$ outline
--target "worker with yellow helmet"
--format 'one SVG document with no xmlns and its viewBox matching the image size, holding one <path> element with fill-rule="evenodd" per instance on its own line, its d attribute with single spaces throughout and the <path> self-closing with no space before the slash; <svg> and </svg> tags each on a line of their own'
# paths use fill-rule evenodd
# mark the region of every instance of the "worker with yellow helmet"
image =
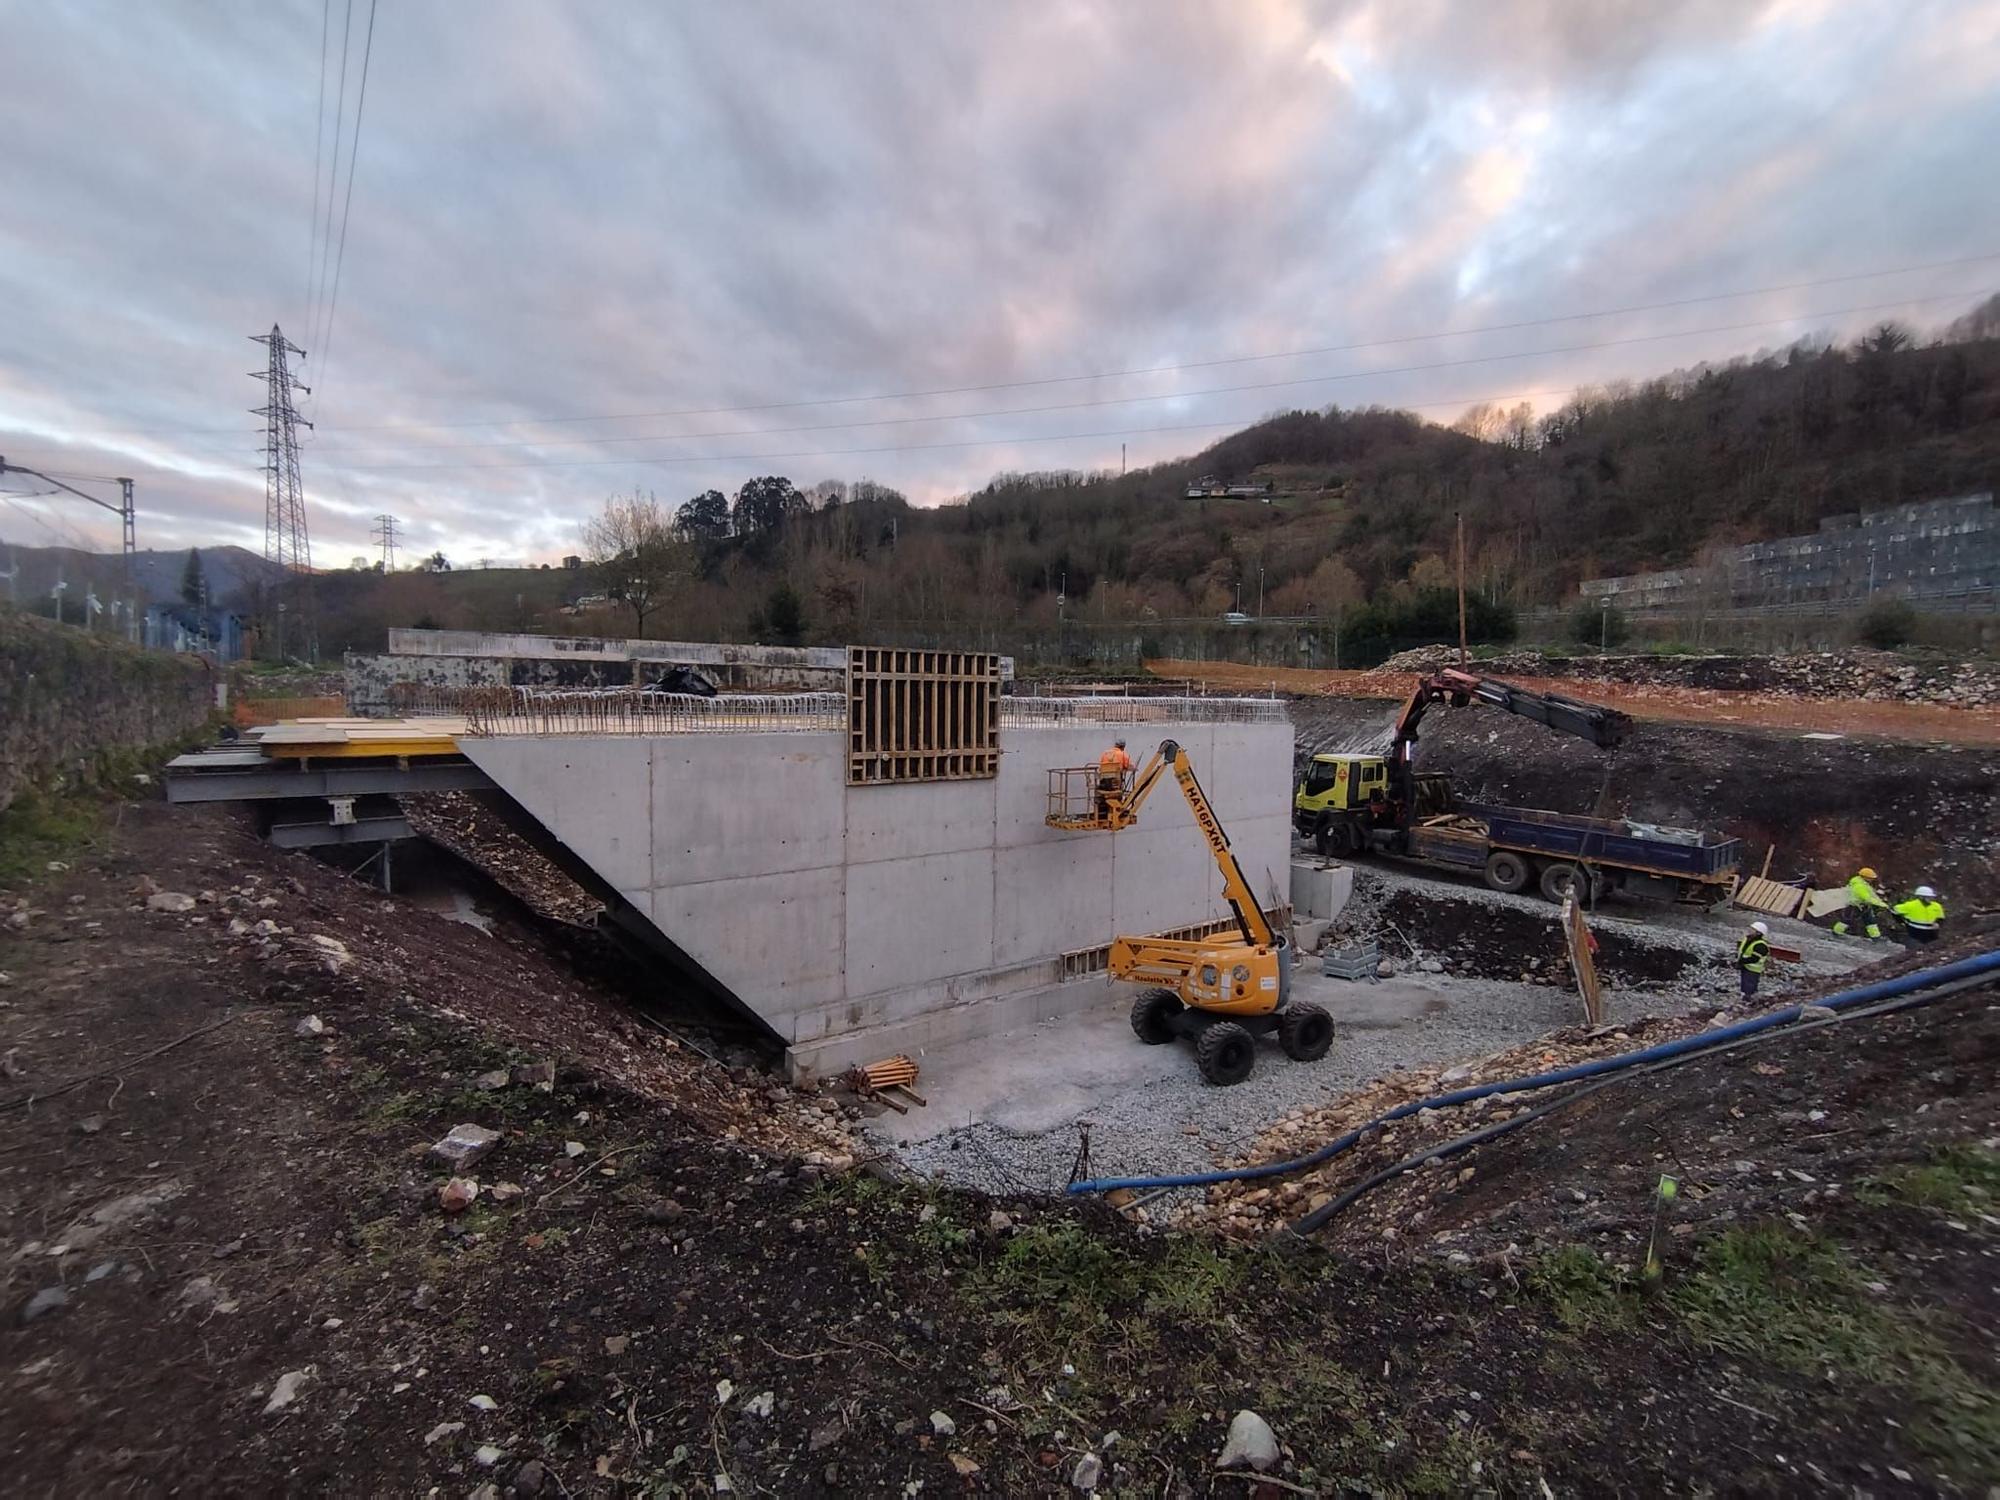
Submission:
<svg viewBox="0 0 2000 1500">
<path fill-rule="evenodd" d="M 1860 924 L 1870 941 L 1881 939 L 1880 914 L 1890 909 L 1873 884 L 1879 877 L 1872 867 L 1864 867 L 1847 882 L 1848 904 L 1831 930 L 1837 935 L 1850 935 L 1851 925 Z"/>
<path fill-rule="evenodd" d="M 1892 911 L 1901 920 L 1906 940 L 1913 945 L 1924 945 L 1934 941 L 1938 936 L 1944 912 L 1933 888 L 1927 885 L 1919 885 L 1911 897 L 1893 906 Z"/>
</svg>

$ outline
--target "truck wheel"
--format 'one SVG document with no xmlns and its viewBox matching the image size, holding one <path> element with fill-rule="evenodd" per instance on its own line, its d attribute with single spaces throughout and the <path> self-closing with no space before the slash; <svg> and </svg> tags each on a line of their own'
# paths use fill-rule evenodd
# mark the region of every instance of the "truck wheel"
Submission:
<svg viewBox="0 0 2000 1500">
<path fill-rule="evenodd" d="M 1361 850 L 1361 838 L 1359 828 L 1349 816 L 1328 816 L 1321 823 L 1316 836 L 1316 849 L 1322 857 L 1352 856 Z"/>
<path fill-rule="evenodd" d="M 1328 1013 L 1321 1006 L 1296 1001 L 1280 1013 L 1278 1032 L 1281 1048 L 1290 1059 L 1300 1062 L 1316 1061 L 1327 1053 L 1334 1038 L 1334 1025 Z"/>
<path fill-rule="evenodd" d="M 1563 861 L 1547 865 L 1542 871 L 1539 884 L 1542 895 L 1552 903 L 1561 904 L 1574 890 L 1585 904 L 1595 903 L 1604 894 L 1604 883 L 1601 877 L 1593 877 L 1586 882 L 1577 866 Z"/>
<path fill-rule="evenodd" d="M 1155 988 L 1142 992 L 1133 1003 L 1130 1019 L 1133 1031 L 1142 1042 L 1152 1046 L 1170 1042 L 1175 1034 L 1172 1020 L 1183 1008 L 1177 993 L 1169 989 Z"/>
<path fill-rule="evenodd" d="M 1506 893 L 1519 893 L 1528 884 L 1529 873 L 1526 862 L 1521 856 L 1510 851 L 1502 850 L 1490 854 L 1485 869 L 1485 880 L 1492 889 Z"/>
<path fill-rule="evenodd" d="M 1208 1084 L 1227 1087 L 1241 1082 L 1252 1072 L 1255 1054 L 1254 1040 L 1247 1030 L 1234 1022 L 1223 1021 L 1210 1024 L 1203 1030 L 1196 1047 L 1196 1061 L 1201 1075 Z"/>
</svg>

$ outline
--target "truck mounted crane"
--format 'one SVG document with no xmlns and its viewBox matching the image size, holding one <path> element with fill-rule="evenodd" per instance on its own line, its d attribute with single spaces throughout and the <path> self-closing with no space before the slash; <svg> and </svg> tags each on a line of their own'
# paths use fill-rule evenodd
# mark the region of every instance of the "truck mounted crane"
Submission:
<svg viewBox="0 0 2000 1500">
<path fill-rule="evenodd" d="M 1447 774 L 1417 772 L 1414 763 L 1419 726 L 1431 706 L 1483 703 L 1611 751 L 1624 743 L 1633 728 L 1630 717 L 1616 710 L 1448 668 L 1422 678 L 1401 710 L 1386 754 L 1316 754 L 1294 796 L 1294 827 L 1328 858 L 1374 852 L 1482 872 L 1492 888 L 1515 893 L 1537 879 L 1543 896 L 1558 903 L 1573 891 L 1596 897 L 1613 886 L 1693 902 L 1712 902 L 1728 895 L 1741 859 L 1741 842 L 1713 835 L 1594 817 L 1459 803 Z"/>
</svg>

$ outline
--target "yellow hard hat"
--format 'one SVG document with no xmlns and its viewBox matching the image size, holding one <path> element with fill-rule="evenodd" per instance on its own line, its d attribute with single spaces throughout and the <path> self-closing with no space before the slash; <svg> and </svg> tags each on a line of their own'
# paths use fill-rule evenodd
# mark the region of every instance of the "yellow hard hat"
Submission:
<svg viewBox="0 0 2000 1500">
<path fill-rule="evenodd" d="M 1864 867 L 1858 872 L 1861 878 L 1872 880 L 1878 878 L 1877 872 L 1872 867 Z"/>
</svg>

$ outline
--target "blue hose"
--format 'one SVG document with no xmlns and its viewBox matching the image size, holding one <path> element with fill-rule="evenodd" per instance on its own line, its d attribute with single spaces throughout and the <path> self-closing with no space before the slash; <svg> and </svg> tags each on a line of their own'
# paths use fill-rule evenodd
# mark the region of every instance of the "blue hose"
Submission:
<svg viewBox="0 0 2000 1500">
<path fill-rule="evenodd" d="M 1071 1184 L 1066 1191 L 1072 1195 L 1124 1189 L 1143 1190 L 1204 1186 L 1280 1176 L 1317 1166 L 1352 1148 L 1370 1132 L 1423 1110 L 1452 1106 L 1495 1095 L 1532 1090 L 1616 1072 L 1701 1050 L 1799 1020 L 1805 1007 L 1803 1003 L 1642 1050 L 1530 1076 L 1488 1083 L 1405 1103 L 1307 1155 L 1293 1159 L 1233 1169 L 1165 1176 L 1094 1179 Z M 1993 950 L 1938 967 L 1888 979 L 1808 1003 L 1834 1011 L 1869 1004 L 1962 978 L 2000 970 L 2000 950 Z"/>
</svg>

